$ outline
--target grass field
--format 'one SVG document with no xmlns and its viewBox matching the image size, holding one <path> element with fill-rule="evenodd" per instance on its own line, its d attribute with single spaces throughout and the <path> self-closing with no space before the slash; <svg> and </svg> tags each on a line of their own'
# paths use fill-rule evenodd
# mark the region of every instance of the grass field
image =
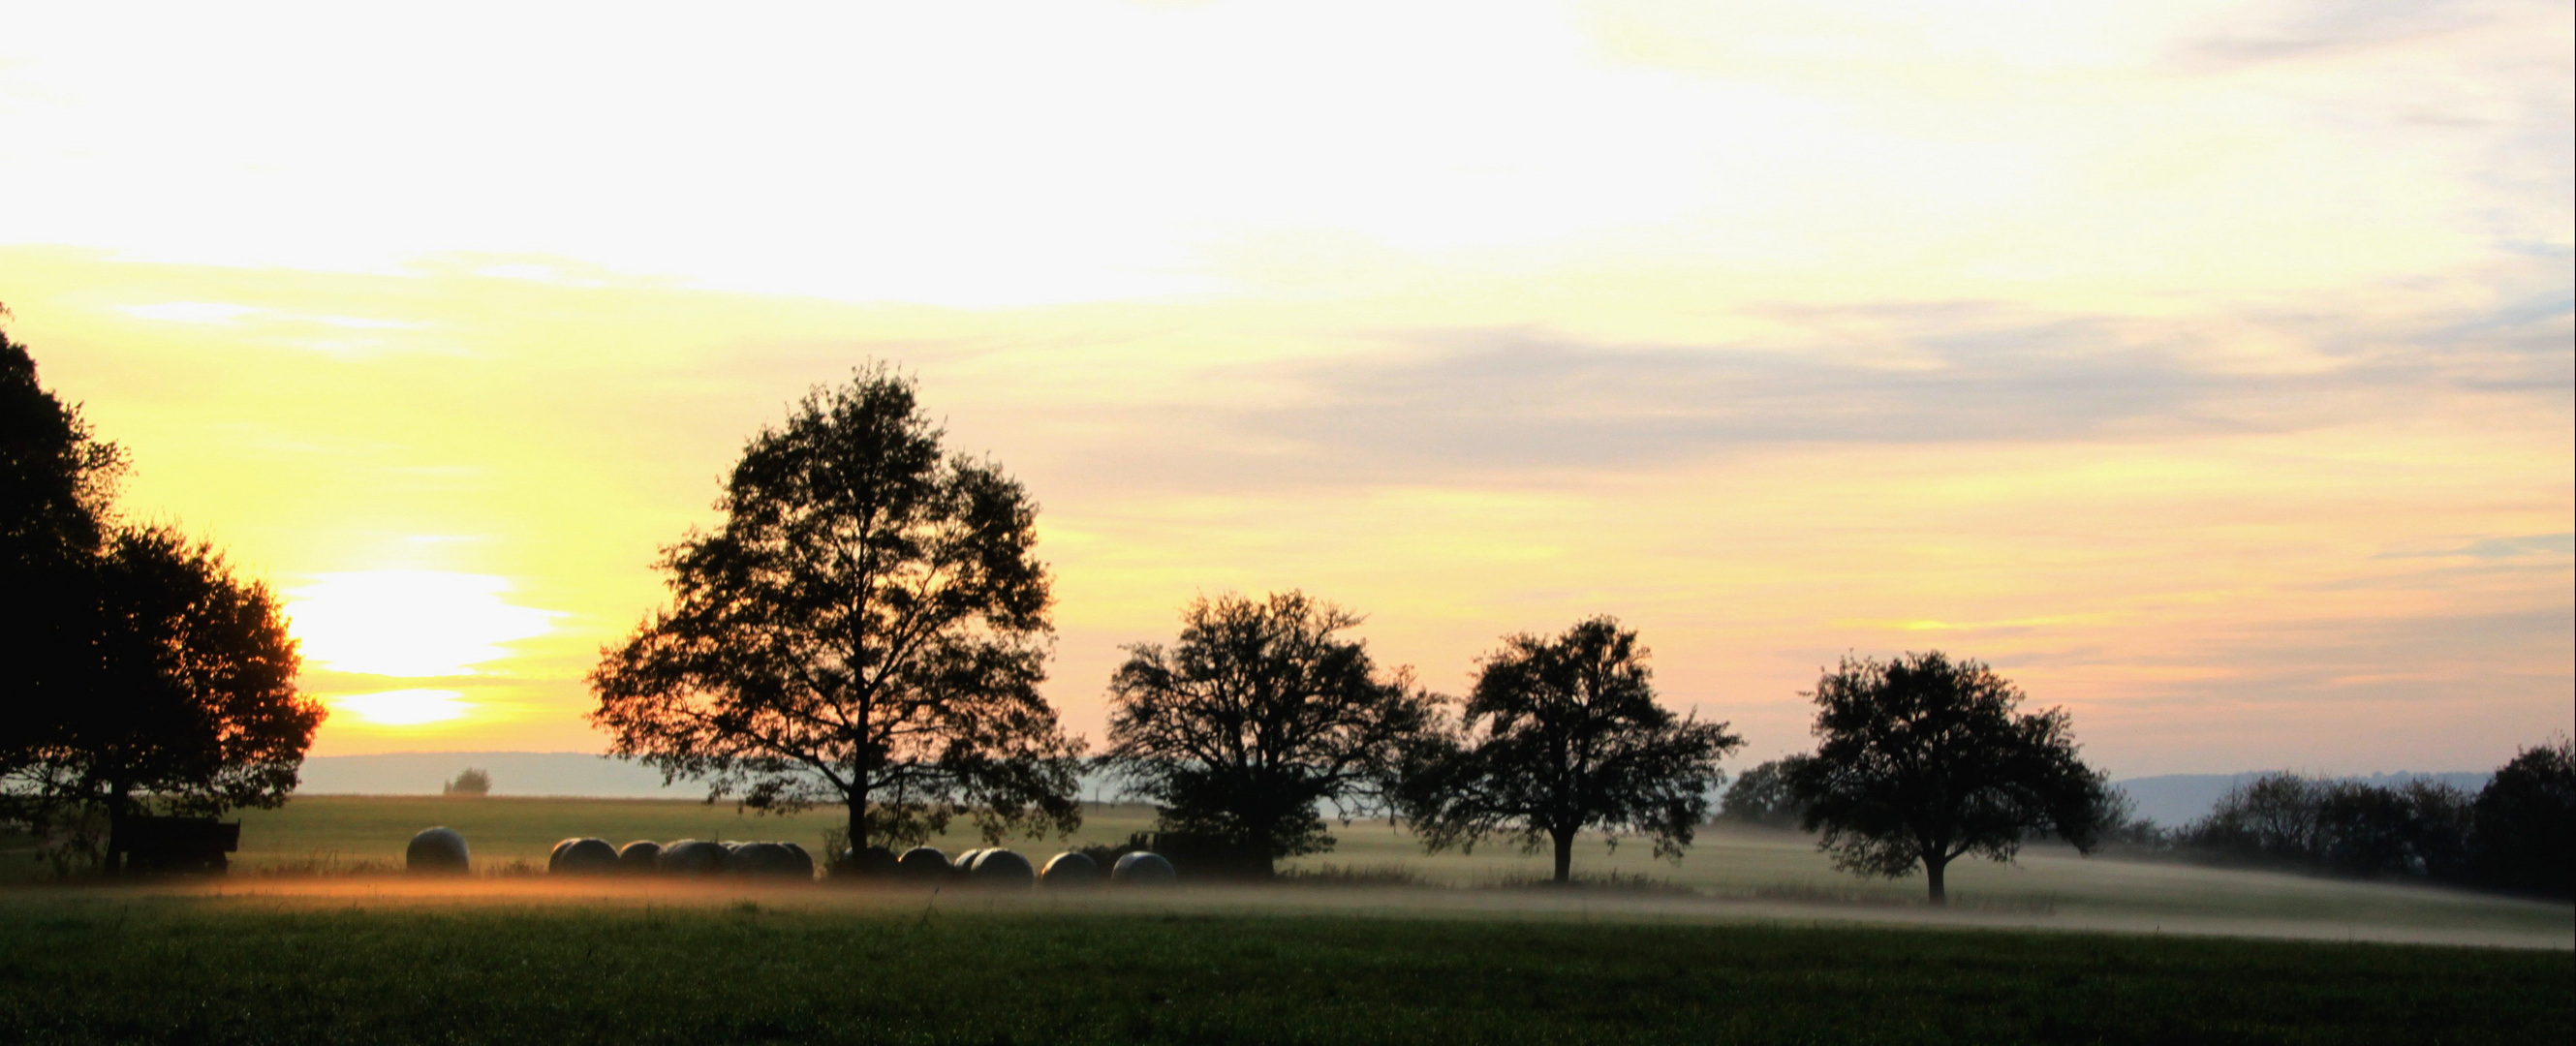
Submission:
<svg viewBox="0 0 2576 1046">
<path fill-rule="evenodd" d="M 14 1042 L 514 1042 L 651 1044 L 750 1041 L 937 1043 L 1745 1042 L 2563 1042 L 2576 1028 L 2576 962 L 2566 952 L 2090 934 L 1503 919 L 1196 914 L 1143 901 L 1064 904 L 802 889 L 542 895 L 548 884 L 482 882 L 431 895 L 342 883 L 333 889 L 215 894 L 180 888 L 17 889 L 0 894 L 0 1026 Z"/>
<path fill-rule="evenodd" d="M 1835 871 L 1806 838 L 1788 833 L 1709 831 L 1679 864 L 1653 859 L 1644 846 L 1583 846 L 1577 872 L 1618 876 L 1634 890 L 1587 892 L 1577 898 L 1470 888 L 1531 880 L 1546 874 L 1546 859 L 1504 847 L 1426 857 L 1405 833 L 1365 823 L 1335 827 L 1341 844 L 1331 853 L 1287 862 L 1291 870 L 1357 872 L 1362 880 L 1421 883 L 1410 891 L 1309 891 L 1297 895 L 1219 893 L 1178 902 L 1205 911 L 1342 908 L 1439 910 L 1459 914 L 1533 909 L 1620 912 L 1639 917 L 1860 923 L 1923 922 L 1990 927 L 2125 930 L 2559 948 L 2576 947 L 2576 908 L 2417 886 L 2074 856 L 2061 849 L 2033 848 L 2015 866 L 1965 861 L 1952 872 L 1953 909 L 1942 913 L 1921 906 L 1922 879 L 1870 881 Z M 768 817 L 690 801 L 306 796 L 276 811 L 246 811 L 236 884 L 259 881 L 263 870 L 399 865 L 403 844 L 420 828 L 442 823 L 464 832 L 485 871 L 541 865 L 554 841 L 572 834 L 612 839 L 789 839 L 818 847 L 829 816 Z M 1072 842 L 1117 842 L 1150 824 L 1151 810 L 1136 806 L 1095 806 L 1073 839 L 1013 840 L 1011 844 L 1038 858 Z M 937 843 L 952 852 L 981 843 L 959 827 Z M 26 877 L 36 868 L 27 858 L 0 856 L 0 864 Z"/>
</svg>

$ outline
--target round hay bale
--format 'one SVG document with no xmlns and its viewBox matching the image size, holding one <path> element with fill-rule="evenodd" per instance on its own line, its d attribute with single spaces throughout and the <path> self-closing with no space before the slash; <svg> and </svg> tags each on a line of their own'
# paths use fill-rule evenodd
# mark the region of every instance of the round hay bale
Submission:
<svg viewBox="0 0 2576 1046">
<path fill-rule="evenodd" d="M 547 870 L 550 874 L 558 871 L 562 856 L 567 848 L 579 841 L 579 837 L 568 837 L 555 844 L 550 853 Z"/>
<path fill-rule="evenodd" d="M 719 843 L 691 839 L 676 841 L 664 847 L 657 860 L 657 869 L 665 874 L 696 876 L 720 874 L 725 870 L 728 854 Z"/>
<path fill-rule="evenodd" d="M 1035 871 L 1025 857 L 1007 849 L 993 848 L 978 851 L 968 871 L 968 881 L 979 888 L 1027 890 L 1035 885 Z"/>
<path fill-rule="evenodd" d="M 466 874 L 470 869 L 470 857 L 467 842 L 461 834 L 443 826 L 426 829 L 416 834 L 409 842 L 406 849 L 406 869 L 415 874 Z"/>
<path fill-rule="evenodd" d="M 580 838 L 559 845 L 550 864 L 550 873 L 571 875 L 595 875 L 610 874 L 620 870 L 621 858 L 620 852 L 601 838 Z"/>
<path fill-rule="evenodd" d="M 619 871 L 626 874 L 651 874 L 658 870 L 658 859 L 662 849 L 658 843 L 647 840 L 637 840 L 629 843 L 618 850 L 617 856 Z"/>
<path fill-rule="evenodd" d="M 1077 852 L 1063 852 L 1049 859 L 1038 874 L 1038 885 L 1048 888 L 1082 888 L 1096 886 L 1100 879 L 1100 870 L 1097 863 L 1090 856 Z"/>
<path fill-rule="evenodd" d="M 935 882 L 945 879 L 950 873 L 949 861 L 943 852 L 933 847 L 921 846 L 905 851 L 898 859 L 898 878 L 908 882 L 924 883 Z"/>
<path fill-rule="evenodd" d="M 1113 884 L 1123 886 L 1155 886 L 1173 884 L 1177 878 L 1175 870 L 1169 861 L 1157 854 L 1139 851 L 1122 855 L 1113 866 L 1110 878 Z"/>
<path fill-rule="evenodd" d="M 956 875 L 962 877 L 970 871 L 974 860 L 983 852 L 985 848 L 973 848 L 956 855 L 950 862 L 951 871 Z"/>
<path fill-rule="evenodd" d="M 797 856 L 783 846 L 772 842 L 754 842 L 741 845 L 733 851 L 727 870 L 739 875 L 765 877 L 792 876 L 798 872 Z M 805 874 L 810 878 L 810 864 Z"/>
<path fill-rule="evenodd" d="M 832 867 L 831 874 L 836 878 L 859 880 L 890 880 L 898 875 L 899 859 L 893 851 L 883 846 L 872 846 L 861 849 L 844 851 Z"/>
<path fill-rule="evenodd" d="M 778 844 L 789 853 L 795 864 L 795 876 L 805 880 L 813 880 L 816 867 L 816 863 L 811 854 L 798 844 L 791 842 L 783 842 Z"/>
</svg>

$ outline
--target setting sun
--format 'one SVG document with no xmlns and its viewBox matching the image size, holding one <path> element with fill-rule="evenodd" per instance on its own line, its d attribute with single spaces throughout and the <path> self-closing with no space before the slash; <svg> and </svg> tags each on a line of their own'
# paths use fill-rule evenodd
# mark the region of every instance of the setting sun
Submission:
<svg viewBox="0 0 2576 1046">
<path fill-rule="evenodd" d="M 452 690 L 407 689 L 334 698 L 329 702 L 334 711 L 350 714 L 371 725 L 390 726 L 412 726 L 456 720 L 465 717 L 475 706 L 462 700 L 462 695 Z"/>
<path fill-rule="evenodd" d="M 550 612 L 511 605 L 501 597 L 511 588 L 507 578 L 423 570 L 391 570 L 320 575 L 315 584 L 292 591 L 288 610 L 293 634 L 302 642 L 305 656 L 318 666 L 341 672 L 398 677 L 436 677 L 469 674 L 475 665 L 509 656 L 508 642 L 544 635 L 550 628 Z M 390 723 L 396 720 L 361 711 L 370 721 Z M 461 712 L 408 721 L 423 722 L 456 717 Z M 410 696 L 437 692 L 401 691 Z"/>
</svg>

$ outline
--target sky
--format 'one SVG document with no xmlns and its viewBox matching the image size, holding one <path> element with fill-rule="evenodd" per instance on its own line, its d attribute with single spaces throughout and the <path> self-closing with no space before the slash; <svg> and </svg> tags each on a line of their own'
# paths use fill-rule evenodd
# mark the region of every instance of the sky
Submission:
<svg viewBox="0 0 2576 1046">
<path fill-rule="evenodd" d="M 1937 649 L 1990 662 L 2042 705 L 2068 708 L 2089 759 L 2118 776 L 2288 767 L 2324 773 L 2490 768 L 2576 719 L 2575 10 L 2562 2 L 1136 3 L 664 5 L 21 5 L 0 37 L 0 292 L 46 383 L 133 455 L 124 511 L 208 537 L 287 598 L 311 690 L 332 707 L 313 753 L 603 749 L 583 674 L 664 598 L 657 551 L 713 520 L 718 482 L 748 438 L 806 390 L 882 360 L 914 373 L 953 450 L 990 456 L 1031 489 L 1057 597 L 1050 700 L 1095 743 L 1122 644 L 1169 639 L 1193 597 L 1299 588 L 1359 611 L 1373 655 L 1455 695 L 1499 639 L 1611 612 L 1643 634 L 1663 701 L 1746 736 L 1738 767 L 1810 746 L 1808 688 L 1838 658 Z"/>
</svg>

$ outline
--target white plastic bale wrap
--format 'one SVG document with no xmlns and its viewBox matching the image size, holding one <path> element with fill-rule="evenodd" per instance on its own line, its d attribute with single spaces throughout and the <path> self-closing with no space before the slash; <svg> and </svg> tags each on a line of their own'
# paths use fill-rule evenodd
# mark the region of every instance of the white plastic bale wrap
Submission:
<svg viewBox="0 0 2576 1046">
<path fill-rule="evenodd" d="M 932 847 L 922 846 L 905 851 L 897 860 L 898 877 L 907 881 L 920 882 L 934 882 L 946 878 L 950 873 L 950 864 L 944 852 Z"/>
<path fill-rule="evenodd" d="M 771 842 L 752 842 L 739 845 L 732 851 L 729 869 L 736 874 L 761 877 L 786 877 L 798 874 L 798 856 L 779 843 Z M 805 863 L 804 877 L 811 878 L 810 860 Z"/>
<path fill-rule="evenodd" d="M 466 839 L 459 833 L 443 826 L 422 830 L 411 839 L 406 849 L 406 869 L 414 874 L 466 874 L 470 869 L 470 855 Z"/>
<path fill-rule="evenodd" d="M 612 874 L 620 869 L 620 855 L 617 849 L 603 839 L 595 838 L 579 838 L 559 844 L 550 863 L 550 871 L 555 874 L 576 875 L 595 875 Z"/>
<path fill-rule="evenodd" d="M 664 847 L 658 857 L 657 867 L 662 873 L 694 876 L 720 874 L 726 869 L 728 853 L 719 843 L 690 839 L 676 841 Z"/>
<path fill-rule="evenodd" d="M 1177 878 L 1175 870 L 1168 860 L 1157 854 L 1146 852 L 1134 852 L 1120 856 L 1111 872 L 1111 883 L 1123 886 L 1154 886 L 1174 883 Z"/>
<path fill-rule="evenodd" d="M 1065 852 L 1054 856 L 1045 863 L 1038 876 L 1038 885 L 1049 888 L 1075 888 L 1096 886 L 1101 878 L 1098 864 L 1088 855 L 1077 852 Z"/>
<path fill-rule="evenodd" d="M 980 888 L 1026 890 L 1035 885 L 1035 871 L 1023 856 L 1007 849 L 993 848 L 978 851 L 968 871 L 969 881 Z"/>
<path fill-rule="evenodd" d="M 814 879 L 816 864 L 811 854 L 800 845 L 793 842 L 785 842 L 780 844 L 791 856 L 796 866 L 796 876 L 808 880 Z"/>
<path fill-rule="evenodd" d="M 658 870 L 658 860 L 661 850 L 659 843 L 647 840 L 637 840 L 629 843 L 619 849 L 617 855 L 619 870 L 625 874 L 652 874 Z"/>
</svg>

